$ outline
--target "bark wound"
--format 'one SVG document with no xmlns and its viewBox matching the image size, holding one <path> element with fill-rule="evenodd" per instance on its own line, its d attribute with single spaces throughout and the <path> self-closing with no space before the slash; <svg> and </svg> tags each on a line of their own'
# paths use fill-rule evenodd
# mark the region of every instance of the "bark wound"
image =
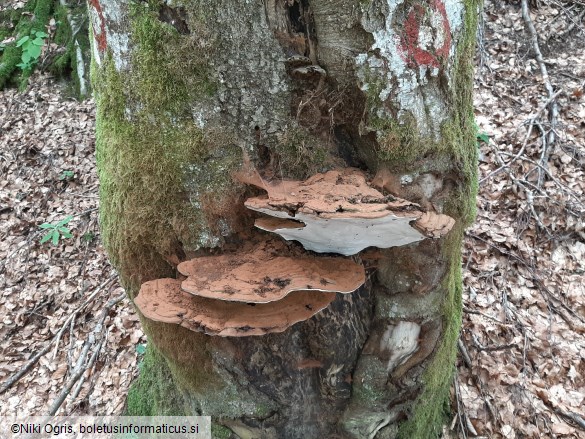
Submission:
<svg viewBox="0 0 585 439">
<path fill-rule="evenodd" d="M 315 27 L 313 21 L 312 12 L 308 0 L 285 0 L 282 7 L 279 1 L 274 4 L 276 14 L 284 18 L 284 20 L 278 20 L 275 30 L 275 35 L 284 49 L 287 56 L 301 55 L 309 58 L 313 64 L 317 64 L 316 41 Z"/>
<path fill-rule="evenodd" d="M 163 4 L 159 12 L 159 19 L 163 22 L 167 23 L 171 25 L 182 35 L 187 35 L 191 33 L 187 24 L 187 14 L 186 9 L 182 7 L 172 8 L 165 4 Z"/>
</svg>

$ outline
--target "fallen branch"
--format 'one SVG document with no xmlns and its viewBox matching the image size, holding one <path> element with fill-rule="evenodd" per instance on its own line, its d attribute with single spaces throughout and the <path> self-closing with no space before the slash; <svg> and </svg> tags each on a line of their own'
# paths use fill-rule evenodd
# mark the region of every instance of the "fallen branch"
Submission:
<svg viewBox="0 0 585 439">
<path fill-rule="evenodd" d="M 69 393 L 71 389 L 75 383 L 81 376 L 85 372 L 84 364 L 89 351 L 91 347 L 95 342 L 95 338 L 92 332 L 89 337 L 89 340 L 85 342 L 84 346 L 73 371 L 72 376 L 63 389 L 60 394 L 50 407 L 48 414 L 51 416 L 55 415 L 61 405 Z"/>
</svg>

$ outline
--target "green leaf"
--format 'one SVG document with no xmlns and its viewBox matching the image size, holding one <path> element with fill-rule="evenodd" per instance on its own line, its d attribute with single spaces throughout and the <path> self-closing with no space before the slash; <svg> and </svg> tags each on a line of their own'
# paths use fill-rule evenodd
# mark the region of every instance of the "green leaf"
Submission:
<svg viewBox="0 0 585 439">
<path fill-rule="evenodd" d="M 39 58 L 42 50 L 43 49 L 39 46 L 35 45 L 31 45 L 28 49 L 27 52 L 35 60 Z"/>
<path fill-rule="evenodd" d="M 46 32 L 40 31 L 33 31 L 33 32 L 37 37 L 44 38 L 48 37 L 48 34 L 44 33 Z"/>
<path fill-rule="evenodd" d="M 71 216 L 67 216 L 67 217 L 63 219 L 57 223 L 55 224 L 55 228 L 57 228 L 63 226 L 69 222 L 73 217 Z"/>
<path fill-rule="evenodd" d="M 44 39 L 40 38 L 34 38 L 36 39 L 32 40 L 32 44 L 39 46 L 43 46 L 45 41 Z"/>
<path fill-rule="evenodd" d="M 74 175 L 74 172 L 70 170 L 66 170 L 62 172 L 59 177 L 59 180 L 73 179 Z"/>
<path fill-rule="evenodd" d="M 86 233 L 82 235 L 82 240 L 88 243 L 94 240 L 95 238 L 95 234 L 91 232 L 86 232 Z"/>
<path fill-rule="evenodd" d="M 30 37 L 28 36 L 24 36 L 17 42 L 16 47 L 20 47 L 22 45 L 27 41 L 28 41 Z"/>
<path fill-rule="evenodd" d="M 53 235 L 53 231 L 48 232 L 50 233 L 45 234 L 42 238 L 40 242 L 42 244 L 46 242 L 50 239 L 51 239 Z"/>
<path fill-rule="evenodd" d="M 477 136 L 478 141 L 484 142 L 485 143 L 489 143 L 489 136 L 485 133 L 478 133 Z"/>
<path fill-rule="evenodd" d="M 39 225 L 39 228 L 44 229 L 54 228 L 55 227 L 51 224 L 47 223 L 42 223 L 44 224 Z"/>
<path fill-rule="evenodd" d="M 59 233 L 55 230 L 54 229 L 52 239 L 52 243 L 53 245 L 57 245 L 59 240 Z"/>
<path fill-rule="evenodd" d="M 61 231 L 60 229 L 61 234 L 63 238 L 71 238 L 74 236 L 66 229 L 68 231 Z"/>
<path fill-rule="evenodd" d="M 31 56 L 29 52 L 27 51 L 26 51 L 22 53 L 21 58 L 21 59 L 24 64 L 29 64 L 30 60 L 31 60 Z"/>
</svg>

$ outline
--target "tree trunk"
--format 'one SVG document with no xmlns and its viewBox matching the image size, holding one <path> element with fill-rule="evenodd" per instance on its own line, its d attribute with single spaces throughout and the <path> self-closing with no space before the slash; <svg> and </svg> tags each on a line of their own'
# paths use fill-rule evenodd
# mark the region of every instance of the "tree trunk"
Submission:
<svg viewBox="0 0 585 439">
<path fill-rule="evenodd" d="M 354 255 L 353 260 L 366 265 L 369 280 L 353 294 L 339 295 L 325 310 L 281 333 L 243 337 L 214 336 L 141 317 L 150 344 L 140 378 L 129 395 L 128 411 L 133 414 L 199 414 L 212 416 L 214 437 L 267 438 L 427 438 L 440 434 L 453 372 L 461 309 L 461 241 L 464 228 L 473 220 L 476 188 L 476 149 L 471 95 L 477 2 L 456 0 L 403 1 L 371 0 L 233 0 L 167 1 L 89 0 L 93 39 L 92 80 L 98 108 L 97 137 L 103 241 L 132 299 L 145 281 L 175 276 L 178 262 L 196 256 L 221 254 L 250 240 L 263 240 L 268 234 L 253 228 L 254 216 L 242 203 L 256 190 L 234 180 L 234 173 L 247 163 L 268 179 L 302 179 L 334 168 L 353 167 L 376 179 L 385 192 L 418 204 L 426 211 L 450 215 L 456 224 L 445 237 Z"/>
</svg>

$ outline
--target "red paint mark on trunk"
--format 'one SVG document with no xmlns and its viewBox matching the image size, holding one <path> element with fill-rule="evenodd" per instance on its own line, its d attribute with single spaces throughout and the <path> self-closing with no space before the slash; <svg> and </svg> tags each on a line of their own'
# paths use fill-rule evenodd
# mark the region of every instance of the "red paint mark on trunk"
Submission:
<svg viewBox="0 0 585 439">
<path fill-rule="evenodd" d="M 423 66 L 440 67 L 440 61 L 448 57 L 451 44 L 451 32 L 445 6 L 442 0 L 431 0 L 430 5 L 425 5 L 417 4 L 412 7 L 408 15 L 404 25 L 404 31 L 401 41 L 400 49 L 402 56 L 410 67 Z M 432 29 L 443 34 L 443 43 L 440 47 L 428 50 L 420 47 L 420 27 L 426 23 L 429 29 L 427 14 L 431 13 L 436 13 L 440 14 L 441 18 L 442 29 Z"/>
<path fill-rule="evenodd" d="M 106 31 L 105 20 L 100 2 L 97 0 L 88 0 L 90 6 L 94 8 L 99 20 L 99 32 L 94 27 L 94 37 L 99 51 L 104 52 L 107 46 L 106 35 Z"/>
</svg>

